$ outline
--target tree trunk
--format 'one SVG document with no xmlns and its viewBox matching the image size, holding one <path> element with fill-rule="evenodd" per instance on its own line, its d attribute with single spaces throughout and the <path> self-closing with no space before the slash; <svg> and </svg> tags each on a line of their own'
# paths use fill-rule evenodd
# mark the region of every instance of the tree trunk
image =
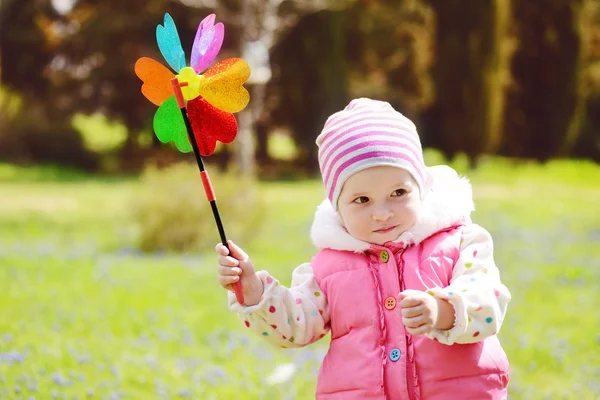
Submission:
<svg viewBox="0 0 600 400">
<path fill-rule="evenodd" d="M 251 110 L 247 108 L 238 113 L 238 131 L 235 143 L 237 171 L 240 175 L 251 176 L 254 174 L 254 146 L 252 134 L 253 128 L 253 120 Z"/>
<path fill-rule="evenodd" d="M 584 0 L 584 21 L 583 25 L 584 29 L 585 44 L 584 51 L 585 56 L 584 59 L 585 80 L 584 87 L 586 90 L 586 108 L 585 119 L 580 133 L 572 150 L 571 156 L 576 157 L 588 158 L 600 163 L 600 77 L 596 72 L 600 67 L 600 2 L 593 0 Z"/>
<path fill-rule="evenodd" d="M 318 172 L 317 151 L 315 140 L 329 115 L 340 110 L 347 104 L 348 74 L 348 67 L 345 56 L 347 43 L 345 32 L 346 12 L 325 10 L 303 17 L 273 49 L 272 56 L 274 63 L 279 66 L 275 81 L 278 86 L 278 105 L 271 113 L 272 119 L 279 125 L 289 126 L 298 152 L 297 166 L 310 173 Z"/>
<path fill-rule="evenodd" d="M 519 46 L 512 61 L 511 70 L 514 84 L 508 92 L 502 153 L 509 156 L 533 158 L 543 161 L 555 156 L 566 156 L 575 142 L 580 131 L 585 109 L 582 85 L 582 38 L 581 29 L 583 0 L 524 1 L 512 0 L 512 5 L 516 38 Z"/>
<path fill-rule="evenodd" d="M 262 121 L 260 120 L 255 123 L 256 139 L 256 160 L 259 167 L 267 164 L 271 162 L 271 158 L 268 152 L 268 126 Z"/>
<path fill-rule="evenodd" d="M 504 106 L 504 78 L 509 54 L 507 50 L 507 26 L 509 6 L 508 0 L 480 0 L 469 3 L 467 8 L 462 0 L 428 0 L 436 12 L 437 28 L 435 37 L 436 47 L 436 58 L 432 70 L 436 94 L 434 103 L 426 113 L 427 122 L 424 126 L 428 144 L 439 148 L 449 157 L 463 151 L 472 161 L 485 152 L 494 151 L 500 140 L 502 111 Z"/>
</svg>

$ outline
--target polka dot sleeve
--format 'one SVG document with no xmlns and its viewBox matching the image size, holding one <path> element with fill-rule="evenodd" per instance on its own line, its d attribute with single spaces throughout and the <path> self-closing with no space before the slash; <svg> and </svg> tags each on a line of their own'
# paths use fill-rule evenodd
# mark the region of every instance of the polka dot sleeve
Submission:
<svg viewBox="0 0 600 400">
<path fill-rule="evenodd" d="M 483 228 L 475 224 L 470 224 L 464 228 L 460 249 L 460 255 L 454 268 L 450 285 L 445 288 L 431 288 L 428 293 L 451 303 L 455 310 L 455 322 L 454 327 L 448 330 L 433 329 L 427 336 L 442 343 L 450 345 L 454 343 L 474 343 L 496 334 L 500 330 L 511 296 L 509 290 L 502 284 L 499 271 L 495 264 L 493 257 L 493 242 L 489 233 Z"/>
<path fill-rule="evenodd" d="M 301 347 L 314 342 L 324 337 L 329 330 L 329 315 L 327 301 L 323 293 L 317 284 L 310 263 L 305 263 L 296 268 L 292 275 L 292 287 L 288 288 L 282 285 L 266 271 L 256 272 L 264 285 L 264 293 L 259 303 L 248 307 L 242 306 L 237 302 L 233 293 L 229 293 L 229 308 L 237 313 L 247 328 L 274 345 L 285 348 Z"/>
</svg>

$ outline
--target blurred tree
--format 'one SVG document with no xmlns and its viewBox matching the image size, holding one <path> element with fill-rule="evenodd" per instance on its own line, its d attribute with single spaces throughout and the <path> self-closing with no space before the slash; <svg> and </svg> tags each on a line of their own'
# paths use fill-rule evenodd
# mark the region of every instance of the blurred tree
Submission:
<svg viewBox="0 0 600 400">
<path fill-rule="evenodd" d="M 155 107 L 144 99 L 140 91 L 141 83 L 133 72 L 134 62 L 141 56 L 151 56 L 160 61 L 161 57 L 154 39 L 156 25 L 162 22 L 166 4 L 160 0 L 130 0 L 126 2 L 113 0 L 99 2 L 92 0 L 76 0 L 71 10 L 65 14 L 58 14 L 49 0 L 40 0 L 25 2 L 11 0 L 0 7 L 0 40 L 2 84 L 14 90 L 23 96 L 26 109 L 39 108 L 45 119 L 45 123 L 61 125 L 76 113 L 90 114 L 99 111 L 112 120 L 123 122 L 129 128 L 129 135 L 122 153 L 124 159 L 130 161 L 134 158 L 141 133 L 151 134 L 150 127 Z M 185 48 L 189 49 L 202 11 L 194 13 L 177 1 L 171 3 L 168 10 L 176 21 Z"/>
<path fill-rule="evenodd" d="M 347 43 L 344 33 L 344 12 L 326 10 L 307 15 L 276 44 L 272 53 L 273 64 L 277 66 L 274 72 L 274 78 L 270 86 L 270 99 L 274 104 L 265 111 L 270 114 L 260 122 L 260 128 L 265 130 L 265 119 L 269 118 L 269 126 L 280 125 L 289 127 L 299 152 L 298 159 L 299 165 L 311 173 L 316 171 L 317 164 L 314 141 L 327 116 L 343 107 L 347 100 L 346 88 L 347 84 L 347 66 L 344 55 Z"/>
<path fill-rule="evenodd" d="M 93 155 L 85 150 L 81 137 L 64 119 L 64 115 L 60 114 L 54 97 L 56 93 L 55 88 L 48 81 L 48 67 L 53 64 L 57 32 L 50 30 L 50 21 L 55 20 L 61 22 L 61 15 L 53 8 L 50 0 L 38 0 L 27 2 L 5 0 L 0 3 L 0 68 L 3 87 L 1 107 L 0 155 L 3 159 L 14 162 L 30 162 L 39 160 L 49 162 L 59 162 L 89 169 L 95 168 L 98 162 Z M 8 112 L 6 106 L 20 104 Z"/>
<path fill-rule="evenodd" d="M 128 161 L 135 160 L 140 142 L 144 135 L 152 135 L 151 141 L 158 144 L 150 128 L 155 107 L 144 99 L 140 92 L 141 83 L 133 72 L 134 63 L 142 55 L 162 59 L 154 40 L 156 25 L 162 22 L 163 14 L 168 11 L 175 19 L 184 49 L 189 49 L 199 22 L 207 13 L 216 12 L 219 20 L 225 22 L 227 33 L 219 58 L 238 57 L 243 53 L 251 58 L 257 55 L 257 48 L 268 51 L 282 33 L 296 22 L 301 15 L 327 5 L 317 0 L 298 0 L 294 1 L 272 0 L 265 2 L 233 0 L 224 1 L 198 0 L 165 1 L 161 0 L 141 0 L 115 1 L 75 0 L 72 8 L 61 15 L 52 8 L 50 0 L 41 0 L 25 3 L 13 0 L 3 2 L 0 11 L 3 22 L 0 31 L 2 55 L 0 67 L 3 72 L 3 84 L 24 96 L 28 108 L 35 103 L 47 114 L 49 120 L 63 121 L 75 114 L 101 112 L 113 120 L 123 122 L 130 130 L 122 152 L 122 158 Z M 253 145 L 246 134 L 253 120 L 244 117 L 261 114 L 263 86 L 269 78 L 259 80 L 254 73 L 249 85 L 253 98 L 249 112 L 239 116 L 242 146 L 247 150 L 240 153 L 246 155 Z M 250 170 L 247 155 L 242 170 Z M 327 4 L 336 4 L 335 0 L 330 0 Z"/>
<path fill-rule="evenodd" d="M 30 97 L 26 100 L 38 100 L 49 95 L 50 87 L 47 83 L 44 68 L 52 62 L 55 43 L 47 37 L 48 21 L 60 17 L 51 4 L 51 0 L 38 0 L 27 2 L 23 2 L 16 0 L 2 0 L 0 4 L 0 68 L 3 84 L 9 85 L 16 91 Z"/>
<path fill-rule="evenodd" d="M 351 97 L 372 97 L 389 101 L 404 113 L 414 118 L 431 103 L 433 92 L 430 70 L 432 58 L 432 45 L 434 25 L 433 10 L 421 0 L 363 0 L 355 2 L 349 7 L 345 33 L 348 43 L 353 44 L 347 47 L 347 57 L 350 67 L 350 84 L 349 88 Z"/>
<path fill-rule="evenodd" d="M 320 8 L 319 1 L 305 0 L 288 1 L 283 8 L 284 0 L 243 0 L 241 10 L 241 46 L 243 58 L 248 61 L 252 69 L 252 73 L 248 81 L 249 89 L 251 93 L 251 102 L 248 107 L 239 114 L 239 133 L 236 142 L 238 166 L 241 174 L 250 175 L 254 174 L 255 148 L 252 134 L 255 126 L 263 113 L 267 84 L 271 79 L 272 75 L 269 57 L 270 52 L 276 42 L 277 37 L 297 23 L 300 16 Z M 266 154 L 266 145 L 265 132 L 260 125 L 257 129 L 261 138 L 260 154 Z"/>
<path fill-rule="evenodd" d="M 567 156 L 581 131 L 581 126 L 585 112 L 583 80 L 583 5 L 585 0 L 542 0 L 534 2 L 528 1 L 512 0 L 514 32 L 519 46 L 512 59 L 511 68 L 513 81 L 507 93 L 507 104 L 505 116 L 504 138 L 501 150 L 501 154 L 517 157 L 531 157 L 543 161 L 555 156 Z"/>
<path fill-rule="evenodd" d="M 432 70 L 435 88 L 435 102 L 424 114 L 425 121 L 423 131 L 424 145 L 440 148 L 446 156 L 450 158 L 463 151 L 474 165 L 481 154 L 485 152 L 494 152 L 500 141 L 502 115 L 507 62 L 510 55 L 507 38 L 507 32 L 509 13 L 509 0 L 481 0 L 469 2 L 467 6 L 463 0 L 428 0 L 435 11 L 436 24 L 435 43 L 435 60 Z"/>
<path fill-rule="evenodd" d="M 359 0 L 342 3 L 338 9 L 326 10 L 305 16 L 273 49 L 271 58 L 274 69 L 274 78 L 267 88 L 266 108 L 257 125 L 259 163 L 269 163 L 266 147 L 268 133 L 275 126 L 283 126 L 289 129 L 299 150 L 298 166 L 310 173 L 317 172 L 316 148 L 313 142 L 330 114 L 343 108 L 350 98 L 366 96 L 389 101 L 398 109 L 413 118 L 430 102 L 432 92 L 428 69 L 431 56 L 431 36 L 432 14 L 430 9 L 418 0 L 391 1 L 387 0 Z"/>
<path fill-rule="evenodd" d="M 575 144 L 571 155 L 577 157 L 582 157 L 591 159 L 600 162 L 600 1 L 596 0 L 586 0 L 584 3 L 585 10 L 583 11 L 584 53 L 584 65 L 583 69 L 584 77 L 584 81 L 583 88 L 585 89 L 586 103 L 585 118 L 582 125 L 581 132 Z"/>
</svg>

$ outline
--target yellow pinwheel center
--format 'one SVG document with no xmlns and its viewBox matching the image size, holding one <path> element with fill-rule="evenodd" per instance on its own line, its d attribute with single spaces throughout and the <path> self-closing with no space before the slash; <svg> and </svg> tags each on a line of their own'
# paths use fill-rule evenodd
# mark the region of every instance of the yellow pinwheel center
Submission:
<svg viewBox="0 0 600 400">
<path fill-rule="evenodd" d="M 202 77 L 195 72 L 192 67 L 185 67 L 180 70 L 180 74 L 176 76 L 180 83 L 187 83 L 187 85 L 182 87 L 182 92 L 185 100 L 189 101 L 199 96 L 199 91 L 201 79 Z"/>
</svg>

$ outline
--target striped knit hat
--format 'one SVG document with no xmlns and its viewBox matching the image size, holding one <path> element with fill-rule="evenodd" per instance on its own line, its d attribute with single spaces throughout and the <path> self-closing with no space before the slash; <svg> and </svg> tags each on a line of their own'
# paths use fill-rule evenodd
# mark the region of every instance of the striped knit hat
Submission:
<svg viewBox="0 0 600 400">
<path fill-rule="evenodd" d="M 330 116 L 316 141 L 321 172 L 327 194 L 333 206 L 337 211 L 337 201 L 345 181 L 353 174 L 370 167 L 379 166 L 394 166 L 407 170 L 419 186 L 422 198 L 424 192 L 425 168 L 420 140 L 415 126 L 412 121 L 393 109 L 389 103 L 365 98 L 360 98 L 351 101 L 345 109 Z"/>
</svg>

